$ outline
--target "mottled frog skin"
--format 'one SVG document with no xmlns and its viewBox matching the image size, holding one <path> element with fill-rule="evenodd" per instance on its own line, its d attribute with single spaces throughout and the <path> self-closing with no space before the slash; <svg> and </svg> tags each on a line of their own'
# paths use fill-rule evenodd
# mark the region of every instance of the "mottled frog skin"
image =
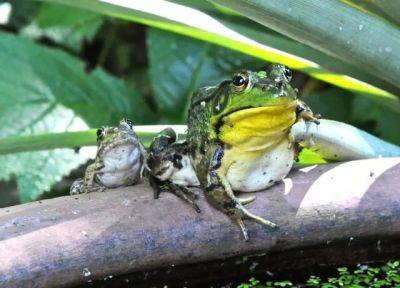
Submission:
<svg viewBox="0 0 400 288">
<path fill-rule="evenodd" d="M 150 151 L 150 167 L 153 178 L 153 187 L 164 187 L 158 191 L 172 191 L 178 187 L 183 195 L 189 195 L 186 187 L 200 185 L 210 203 L 236 221 L 242 230 L 245 239 L 248 240 L 248 233 L 242 220 L 247 219 L 253 220 L 263 225 L 274 228 L 275 224 L 249 212 L 244 205 L 253 201 L 256 197 L 238 198 L 234 192 L 251 192 L 265 189 L 284 178 L 289 172 L 293 164 L 298 146 L 290 135 L 290 129 L 298 121 L 318 121 L 306 104 L 298 100 L 295 89 L 290 85 L 291 71 L 282 65 L 274 64 L 268 67 L 266 71 L 255 72 L 244 70 L 235 73 L 232 80 L 226 80 L 216 86 L 202 88 L 193 94 L 188 114 L 188 128 L 186 141 L 177 143 L 173 131 L 163 131 L 155 140 Z M 189 196 L 185 200 L 193 205 L 195 198 Z M 185 177 L 185 181 L 176 180 Z"/>
<path fill-rule="evenodd" d="M 144 163 L 147 153 L 133 129 L 133 125 L 131 121 L 127 119 L 122 119 L 117 127 L 103 127 L 97 130 L 97 144 L 98 148 L 96 156 L 95 162 L 87 167 L 84 178 L 76 180 L 72 185 L 70 190 L 70 194 L 88 193 L 98 191 L 103 191 L 107 188 L 114 188 L 122 186 L 128 186 L 136 183 L 140 178 L 143 171 Z"/>
</svg>

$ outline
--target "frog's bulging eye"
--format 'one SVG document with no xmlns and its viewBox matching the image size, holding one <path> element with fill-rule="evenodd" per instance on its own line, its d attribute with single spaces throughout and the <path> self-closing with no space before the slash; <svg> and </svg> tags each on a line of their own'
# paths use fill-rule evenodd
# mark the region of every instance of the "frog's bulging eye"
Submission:
<svg viewBox="0 0 400 288">
<path fill-rule="evenodd" d="M 96 133 L 97 135 L 97 140 L 101 140 L 105 135 L 105 129 L 102 127 L 103 128 L 99 128 Z"/>
<path fill-rule="evenodd" d="M 285 67 L 284 70 L 284 74 L 288 81 L 290 81 L 292 77 L 292 72 L 289 68 Z"/>
<path fill-rule="evenodd" d="M 244 90 L 248 82 L 248 78 L 244 75 L 238 74 L 234 76 L 232 80 L 232 84 L 240 91 Z"/>
<path fill-rule="evenodd" d="M 129 119 L 125 119 L 125 122 L 131 127 L 129 128 L 133 128 L 133 122 Z"/>
</svg>

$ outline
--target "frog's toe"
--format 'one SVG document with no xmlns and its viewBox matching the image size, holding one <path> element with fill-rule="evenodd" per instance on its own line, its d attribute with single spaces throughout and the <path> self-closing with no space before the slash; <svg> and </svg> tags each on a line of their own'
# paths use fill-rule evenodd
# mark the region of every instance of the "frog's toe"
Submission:
<svg viewBox="0 0 400 288">
<path fill-rule="evenodd" d="M 245 217 L 251 220 L 253 220 L 265 226 L 267 226 L 271 228 L 276 228 L 277 226 L 276 224 L 272 222 L 254 214 L 245 209 L 243 211 Z"/>
<path fill-rule="evenodd" d="M 276 228 L 277 226 L 276 224 L 252 213 L 250 212 L 242 206 L 239 210 L 236 210 L 235 217 L 238 224 L 242 231 L 244 237 L 247 242 L 249 239 L 247 230 L 244 224 L 243 219 L 247 219 L 252 220 L 258 223 L 268 227 L 271 228 Z"/>
<path fill-rule="evenodd" d="M 78 179 L 73 182 L 70 188 L 70 195 L 75 195 L 83 193 L 82 189 L 83 187 L 84 182 L 83 179 Z"/>
<path fill-rule="evenodd" d="M 249 237 L 248 234 L 247 229 L 244 224 L 243 220 L 240 218 L 236 220 L 238 221 L 237 222 L 239 226 L 240 227 L 244 237 L 245 241 L 249 241 Z"/>
<path fill-rule="evenodd" d="M 257 198 L 254 196 L 249 196 L 251 197 L 241 198 L 237 198 L 239 202 L 243 205 L 244 205 L 248 204 L 252 202 Z"/>
</svg>

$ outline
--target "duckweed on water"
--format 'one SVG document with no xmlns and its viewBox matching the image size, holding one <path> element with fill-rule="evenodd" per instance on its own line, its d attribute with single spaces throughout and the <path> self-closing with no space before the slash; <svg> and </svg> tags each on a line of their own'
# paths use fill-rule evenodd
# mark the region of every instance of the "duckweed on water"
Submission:
<svg viewBox="0 0 400 288">
<path fill-rule="evenodd" d="M 236 287 L 239 288 L 258 288 L 281 287 L 310 287 L 333 288 L 340 287 L 357 288 L 372 287 L 376 288 L 383 287 L 396 287 L 400 288 L 400 261 L 391 261 L 380 267 L 376 267 L 365 265 L 358 265 L 356 270 L 352 271 L 345 267 L 337 268 L 337 277 L 330 277 L 325 279 L 317 276 L 310 276 L 306 283 L 299 283 L 295 284 L 289 281 L 268 281 L 264 283 L 254 278 L 249 279 L 248 283 L 243 283 Z"/>
</svg>

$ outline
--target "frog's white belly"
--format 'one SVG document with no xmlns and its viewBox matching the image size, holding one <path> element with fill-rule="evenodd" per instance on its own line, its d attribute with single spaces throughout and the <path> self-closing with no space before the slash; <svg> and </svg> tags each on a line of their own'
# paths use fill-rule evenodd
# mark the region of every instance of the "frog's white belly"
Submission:
<svg viewBox="0 0 400 288">
<path fill-rule="evenodd" d="M 233 191 L 250 192 L 262 190 L 272 185 L 277 181 L 281 180 L 288 174 L 292 167 L 294 159 L 294 149 L 289 147 L 289 141 L 285 140 L 276 146 L 271 150 L 266 151 L 264 155 L 261 155 L 251 161 L 249 161 L 245 154 L 234 151 L 230 152 L 233 156 L 234 160 L 228 168 L 226 176 L 228 181 L 230 184 Z"/>
<path fill-rule="evenodd" d="M 105 186 L 110 188 L 117 187 L 124 185 L 130 185 L 135 183 L 139 179 L 142 168 L 141 152 L 138 145 L 134 145 L 130 144 L 120 146 L 113 149 L 104 156 L 103 161 L 104 167 L 101 171 L 101 173 L 97 174 L 97 179 Z"/>
<path fill-rule="evenodd" d="M 168 179 L 174 183 L 178 185 L 185 186 L 199 186 L 200 184 L 190 160 L 189 156 L 183 155 L 180 163 L 182 167 L 178 168 L 174 167 L 173 163 L 171 162 L 168 163 L 168 169 L 161 175 L 157 175 L 158 179 L 164 181 Z"/>
</svg>

